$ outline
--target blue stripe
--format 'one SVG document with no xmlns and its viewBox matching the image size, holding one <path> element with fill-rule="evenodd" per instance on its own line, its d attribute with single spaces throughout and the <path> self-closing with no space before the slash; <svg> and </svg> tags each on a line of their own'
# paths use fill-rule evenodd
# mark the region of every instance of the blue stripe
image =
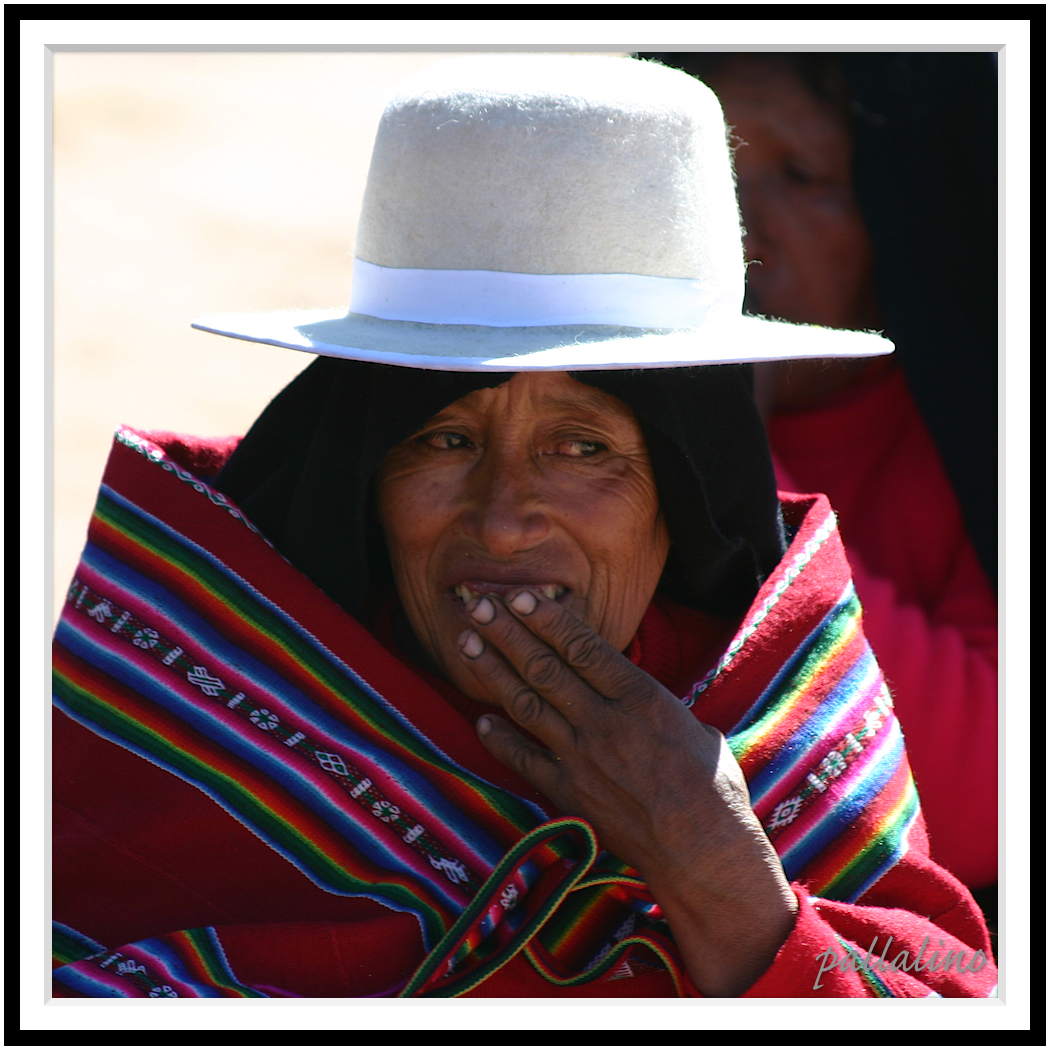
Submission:
<svg viewBox="0 0 1050 1050">
<path fill-rule="evenodd" d="M 190 975 L 183 960 L 176 951 L 158 939 L 150 938 L 126 946 L 121 951 L 130 958 L 135 959 L 137 951 L 140 957 L 135 961 L 144 962 L 155 971 L 159 970 L 162 981 L 167 978 L 189 987 L 195 998 L 224 998 L 216 986 L 203 983 Z M 180 988 L 179 993 L 180 997 L 186 997 Z"/>
<path fill-rule="evenodd" d="M 58 931 L 81 946 L 89 955 L 101 954 L 107 950 L 104 946 L 77 930 L 56 920 L 52 920 L 53 931 Z"/>
<path fill-rule="evenodd" d="M 303 776 L 293 763 L 307 761 L 296 755 L 271 755 L 206 710 L 194 707 L 161 680 L 98 645 L 75 625 L 63 618 L 54 638 L 72 653 L 175 716 L 282 786 L 350 842 L 377 866 L 423 880 L 451 910 L 458 911 L 463 903 L 437 877 L 431 878 L 423 860 L 419 857 L 419 870 L 405 864 L 401 856 L 390 851 L 376 835 L 375 820 L 358 804 L 349 802 L 346 809 L 319 791 L 314 783 Z M 289 853 L 252 824 L 247 825 L 287 858 Z M 185 780 L 190 779 L 183 770 L 167 768 Z M 347 895 L 347 891 L 324 885 L 331 892 Z M 223 807 L 230 813 L 233 803 L 227 800 Z M 406 857 L 416 861 L 418 854 L 406 852 Z M 214 799 L 216 788 L 206 791 Z M 323 882 L 315 875 L 313 880 L 322 886 Z"/>
<path fill-rule="evenodd" d="M 763 715 L 779 701 L 780 694 L 786 691 L 785 681 L 797 674 L 813 648 L 817 645 L 834 620 L 845 612 L 857 601 L 852 582 L 850 582 L 835 605 L 797 647 L 750 708 L 727 735 L 727 739 L 742 732 L 761 719 Z"/>
<path fill-rule="evenodd" d="M 788 879 L 794 879 L 803 868 L 861 816 L 864 810 L 891 779 L 903 759 L 904 740 L 895 718 L 890 724 L 885 741 L 880 746 L 878 755 L 873 765 L 868 766 L 865 776 L 842 793 L 804 837 L 781 856 Z"/>
<path fill-rule="evenodd" d="M 188 654 L 211 664 L 209 672 L 221 675 L 224 671 L 216 662 L 255 686 L 258 692 L 272 694 L 293 712 L 293 716 L 308 733 L 315 728 L 326 734 L 347 761 L 380 768 L 406 791 L 435 821 L 453 830 L 492 869 L 506 851 L 479 826 L 468 821 L 462 811 L 450 804 L 423 773 L 330 715 L 296 686 L 243 649 L 238 648 L 207 621 L 168 590 L 146 578 L 99 547 L 88 544 L 83 562 L 174 622 L 199 651 Z M 209 737 L 241 755 L 254 764 L 264 764 L 272 777 L 305 801 L 309 801 L 302 788 L 294 786 L 300 775 L 281 761 L 267 756 L 257 763 L 256 756 L 265 752 L 243 749 L 244 739 L 212 714 L 212 704 L 193 705 L 177 694 L 165 692 L 165 696 L 177 697 L 175 704 L 167 703 L 165 707 Z M 112 671 L 106 671 L 144 693 L 146 689 Z M 351 707 L 359 706 L 361 699 L 344 695 L 342 699 Z M 429 749 L 428 741 L 415 735 L 421 746 Z M 250 700 L 252 689 L 247 684 L 245 691 Z M 311 784 L 309 794 L 317 794 Z M 94 657 L 83 657 L 93 663 Z"/>
<path fill-rule="evenodd" d="M 83 962 L 69 964 L 65 966 L 56 968 L 52 972 L 52 978 L 65 986 L 86 996 L 94 998 L 111 997 L 133 997 L 90 975 L 81 971 L 77 966 L 84 966 Z"/>
<path fill-rule="evenodd" d="M 249 988 L 237 978 L 231 966 L 214 927 L 204 927 L 200 931 L 208 941 L 212 951 L 221 969 L 229 981 L 240 988 Z M 270 997 L 252 987 L 250 990 L 263 997 Z"/>
<path fill-rule="evenodd" d="M 200 558 L 236 585 L 242 592 L 279 619 L 288 633 L 299 639 L 347 676 L 356 686 L 371 698 L 410 735 L 423 742 L 426 747 L 470 783 L 480 785 L 486 789 L 514 799 L 534 815 L 537 825 L 549 819 L 548 814 L 533 802 L 513 796 L 482 778 L 457 762 L 431 741 L 396 707 L 287 613 L 209 551 L 182 534 L 107 485 L 103 484 L 99 493 Z"/>
<path fill-rule="evenodd" d="M 828 728 L 841 719 L 851 706 L 857 706 L 857 718 L 867 709 L 860 704 L 862 689 L 867 682 L 878 678 L 879 671 L 870 648 L 866 646 L 861 656 L 847 669 L 838 683 L 827 695 L 819 707 L 785 742 L 783 746 L 764 768 L 749 780 L 752 804 L 757 808 L 769 793 L 779 786 L 789 788 L 794 784 L 781 785 L 780 781 L 788 779 L 795 780 L 801 775 L 800 766 L 809 767 L 819 756 L 819 750 L 826 742 Z"/>
</svg>

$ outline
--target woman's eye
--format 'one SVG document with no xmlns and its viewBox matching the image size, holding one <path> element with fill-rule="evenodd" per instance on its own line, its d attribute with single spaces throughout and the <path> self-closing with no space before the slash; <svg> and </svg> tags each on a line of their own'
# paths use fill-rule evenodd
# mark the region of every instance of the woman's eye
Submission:
<svg viewBox="0 0 1050 1050">
<path fill-rule="evenodd" d="M 809 185 L 819 180 L 809 172 L 801 167 L 794 164 L 788 164 L 785 168 L 785 174 L 789 182 L 798 185 Z"/>
<path fill-rule="evenodd" d="M 472 448 L 470 440 L 467 436 L 456 432 L 438 432 L 426 435 L 422 439 L 424 443 L 433 448 L 444 451 Z"/>
<path fill-rule="evenodd" d="M 838 177 L 833 168 L 788 162 L 784 169 L 784 177 L 789 184 L 801 189 L 810 189 L 826 191 L 849 184 Z"/>
<path fill-rule="evenodd" d="M 555 448 L 556 454 L 576 458 L 584 458 L 593 456 L 606 449 L 606 446 L 598 442 L 579 440 L 571 440 L 559 442 Z"/>
</svg>

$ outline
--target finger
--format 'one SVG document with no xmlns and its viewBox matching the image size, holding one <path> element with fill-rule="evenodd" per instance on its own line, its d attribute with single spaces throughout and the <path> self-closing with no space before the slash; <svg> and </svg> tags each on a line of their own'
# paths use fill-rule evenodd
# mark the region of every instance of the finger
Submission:
<svg viewBox="0 0 1050 1050">
<path fill-rule="evenodd" d="M 572 671 L 602 696 L 626 703 L 651 697 L 653 681 L 590 627 L 555 600 L 548 599 L 526 590 L 507 596 L 506 609 L 535 636 L 552 648 Z"/>
<path fill-rule="evenodd" d="M 478 719 L 477 730 L 482 743 L 493 756 L 532 784 L 545 796 L 554 800 L 562 774 L 560 760 L 553 754 L 528 740 L 512 726 L 500 717 L 486 714 Z"/>
<path fill-rule="evenodd" d="M 523 680 L 493 646 L 485 644 L 477 633 L 467 630 L 460 636 L 459 643 L 465 664 L 481 685 L 516 722 L 550 747 L 564 751 L 573 744 L 574 729 L 559 712 Z"/>
<path fill-rule="evenodd" d="M 551 704 L 575 726 L 589 713 L 604 703 L 603 698 L 569 667 L 557 652 L 534 634 L 511 613 L 495 595 L 487 595 L 468 606 L 468 613 L 475 622 L 477 634 L 498 650 L 524 683 Z"/>
</svg>

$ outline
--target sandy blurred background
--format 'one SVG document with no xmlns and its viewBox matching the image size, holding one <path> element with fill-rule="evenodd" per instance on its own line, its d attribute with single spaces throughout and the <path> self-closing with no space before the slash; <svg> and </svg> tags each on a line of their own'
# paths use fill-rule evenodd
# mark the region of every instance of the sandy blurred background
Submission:
<svg viewBox="0 0 1050 1050">
<path fill-rule="evenodd" d="M 211 435 L 243 433 L 271 398 L 313 359 L 313 355 L 196 332 L 189 322 L 204 313 L 347 306 L 355 228 L 377 121 L 392 89 L 404 76 L 444 58 L 447 53 L 252 54 L 248 53 L 57 53 L 54 57 L 54 578 L 54 620 L 75 569 L 114 431 L 119 425 Z"/>
</svg>

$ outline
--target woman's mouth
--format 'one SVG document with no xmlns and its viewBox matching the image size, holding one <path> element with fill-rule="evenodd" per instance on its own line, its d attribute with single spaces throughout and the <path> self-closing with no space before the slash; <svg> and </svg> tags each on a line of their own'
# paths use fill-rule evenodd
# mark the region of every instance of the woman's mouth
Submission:
<svg viewBox="0 0 1050 1050">
<path fill-rule="evenodd" d="M 465 581 L 451 588 L 453 592 L 465 605 L 484 594 L 493 594 L 504 595 L 527 589 L 552 600 L 558 600 L 569 592 L 569 588 L 559 584 L 517 583 L 498 583 L 482 581 Z"/>
</svg>

